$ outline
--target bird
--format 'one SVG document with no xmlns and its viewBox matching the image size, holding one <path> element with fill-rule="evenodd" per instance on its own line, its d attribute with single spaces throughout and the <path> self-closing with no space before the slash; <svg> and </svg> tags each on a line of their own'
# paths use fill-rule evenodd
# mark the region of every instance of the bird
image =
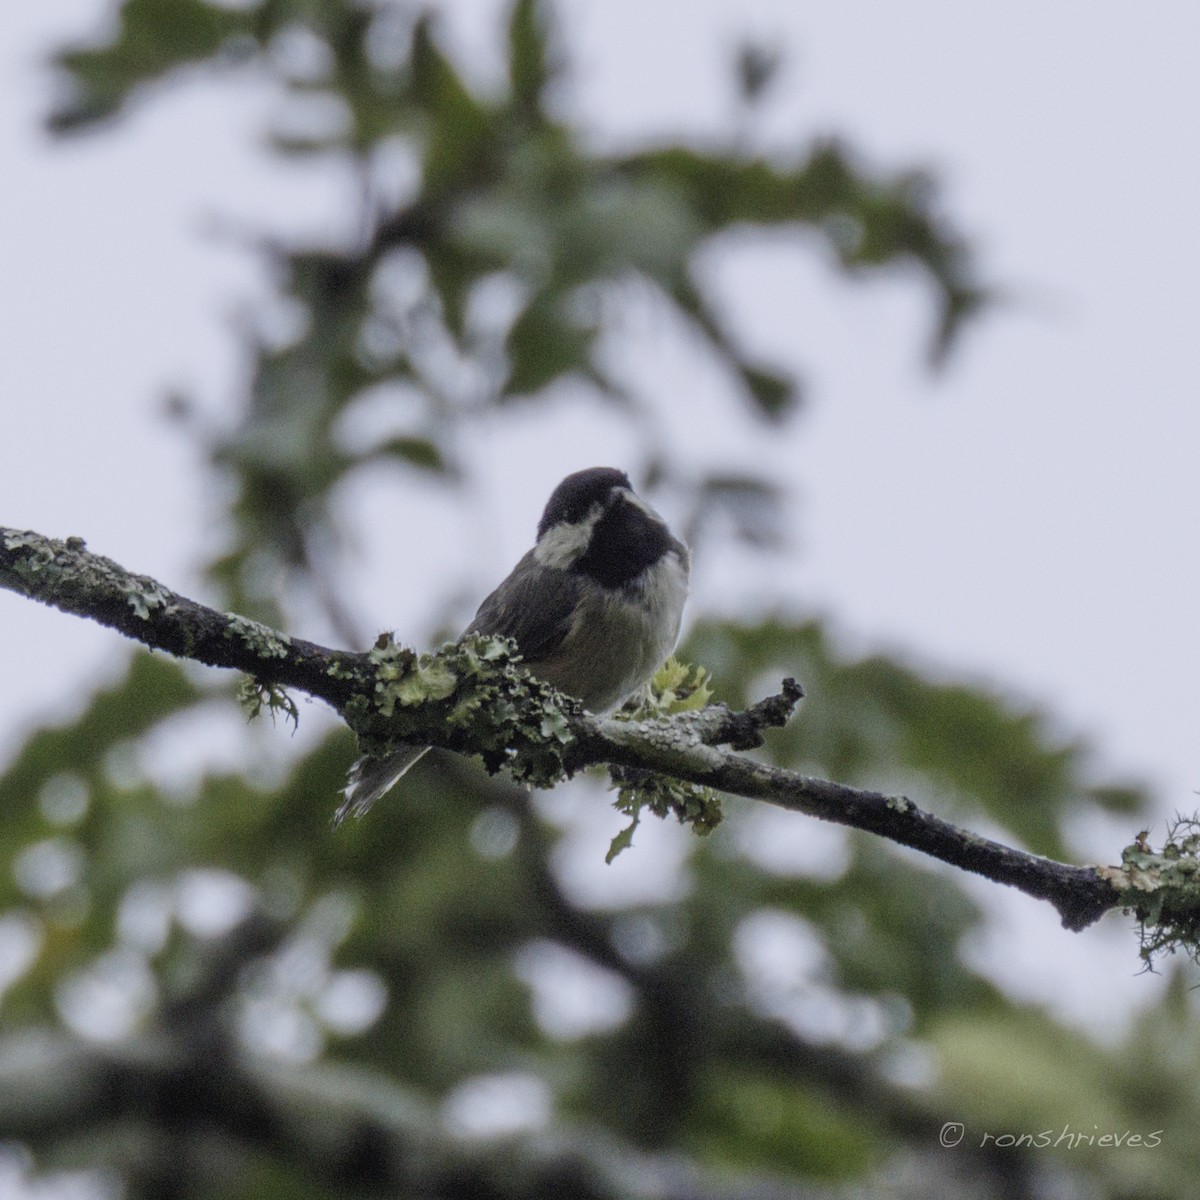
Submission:
<svg viewBox="0 0 1200 1200">
<path fill-rule="evenodd" d="M 535 544 L 481 604 L 463 636 L 478 634 L 512 637 L 529 672 L 599 715 L 612 710 L 643 688 L 675 647 L 689 588 L 690 550 L 671 531 L 664 519 L 635 492 L 626 472 L 612 467 L 593 467 L 570 474 L 553 490 L 538 524 Z M 364 815 L 430 747 L 404 745 L 382 756 L 364 756 L 353 763 L 335 820 Z"/>
</svg>

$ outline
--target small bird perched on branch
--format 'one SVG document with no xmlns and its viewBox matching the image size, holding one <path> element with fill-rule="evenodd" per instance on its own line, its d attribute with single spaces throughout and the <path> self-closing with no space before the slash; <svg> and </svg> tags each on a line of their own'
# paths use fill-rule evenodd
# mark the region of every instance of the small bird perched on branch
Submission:
<svg viewBox="0 0 1200 1200">
<path fill-rule="evenodd" d="M 690 560 L 687 547 L 673 535 L 664 520 L 634 492 L 627 474 L 612 468 L 591 468 L 567 476 L 552 493 L 538 525 L 536 543 L 501 584 L 484 600 L 465 634 L 503 635 L 514 639 L 529 671 L 598 714 L 613 708 L 643 687 L 674 648 L 687 593 Z M 361 757 L 353 766 L 335 820 L 365 813 L 429 748 L 421 746 L 403 746 L 386 755 Z"/>
</svg>

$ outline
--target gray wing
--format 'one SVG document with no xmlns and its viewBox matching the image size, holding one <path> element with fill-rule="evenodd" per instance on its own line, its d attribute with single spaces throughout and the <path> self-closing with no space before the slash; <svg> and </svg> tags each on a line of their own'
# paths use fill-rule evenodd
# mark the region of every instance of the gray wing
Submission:
<svg viewBox="0 0 1200 1200">
<path fill-rule="evenodd" d="M 559 649 L 570 630 L 584 584 L 573 573 L 538 565 L 531 550 L 524 556 L 504 582 L 483 601 L 465 633 L 494 634 L 513 638 L 527 663 L 534 664 L 551 656 Z"/>
</svg>

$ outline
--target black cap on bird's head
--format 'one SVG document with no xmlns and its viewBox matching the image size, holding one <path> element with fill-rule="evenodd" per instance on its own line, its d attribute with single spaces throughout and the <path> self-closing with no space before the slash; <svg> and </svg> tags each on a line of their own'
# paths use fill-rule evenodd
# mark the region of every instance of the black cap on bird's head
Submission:
<svg viewBox="0 0 1200 1200">
<path fill-rule="evenodd" d="M 602 506 L 614 489 L 633 490 L 628 475 L 614 468 L 596 467 L 576 472 L 566 477 L 555 489 L 546 506 L 538 526 L 539 540 L 553 526 L 561 524 L 576 524 L 586 519 L 595 506 Z"/>
<path fill-rule="evenodd" d="M 686 565 L 687 549 L 673 537 L 660 515 L 634 493 L 628 475 L 614 468 L 592 468 L 572 474 L 562 481 L 551 496 L 539 524 L 535 559 L 540 565 L 583 575 L 607 588 L 621 588 L 638 579 L 644 571 L 672 552 Z"/>
</svg>

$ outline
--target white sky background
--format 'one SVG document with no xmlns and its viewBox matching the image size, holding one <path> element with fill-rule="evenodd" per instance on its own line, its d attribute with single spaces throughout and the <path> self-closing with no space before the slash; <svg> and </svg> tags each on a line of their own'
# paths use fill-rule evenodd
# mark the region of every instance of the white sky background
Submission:
<svg viewBox="0 0 1200 1200">
<path fill-rule="evenodd" d="M 929 292 L 906 277 L 850 285 L 802 250 L 754 249 L 722 268 L 751 346 L 805 372 L 812 406 L 785 438 L 748 436 L 735 452 L 793 481 L 797 548 L 783 570 L 749 560 L 701 565 L 693 611 L 758 607 L 829 611 L 855 647 L 901 649 L 928 667 L 998 683 L 1059 713 L 1066 729 L 1094 739 L 1106 768 L 1154 782 L 1166 813 L 1193 807 L 1200 782 L 1200 660 L 1195 617 L 1200 365 L 1194 298 L 1200 270 L 1200 117 L 1195 70 L 1200 8 L 1071 3 L 964 5 L 955 0 L 723 3 L 718 0 L 563 0 L 575 79 L 571 103 L 605 137 L 724 130 L 734 110 L 728 44 L 747 31 L 785 46 L 789 62 L 752 135 L 801 148 L 815 133 L 841 132 L 880 166 L 930 165 L 940 177 L 946 211 L 977 246 L 987 279 L 1009 290 L 1013 301 L 970 328 L 945 373 L 934 379 L 923 368 Z M 86 537 L 92 548 L 193 593 L 214 510 L 186 437 L 155 416 L 166 389 L 183 386 L 218 413 L 237 387 L 239 361 L 227 316 L 266 286 L 252 256 L 203 233 L 207 216 L 234 216 L 253 228 L 318 231 L 342 195 L 337 179 L 265 160 L 255 141 L 273 107 L 265 90 L 185 87 L 106 133 L 51 146 L 38 128 L 52 92 L 41 60 L 60 39 L 90 32 L 108 6 L 100 0 L 59 0 L 53 5 L 0 5 L 0 407 L 0 523 Z M 349 583 L 375 626 L 415 627 L 430 617 L 411 581 L 449 576 L 474 555 L 481 584 L 498 579 L 527 545 L 546 494 L 566 471 L 601 461 L 637 461 L 628 433 L 594 413 L 503 427 L 475 492 L 491 526 L 472 532 L 458 507 L 425 500 L 422 543 L 396 488 L 363 489 L 347 507 L 361 527 L 364 566 Z M 124 654 L 112 634 L 0 592 L 0 755 L 39 719 L 69 709 L 81 678 L 101 679 Z M 1003 907 L 1021 991 L 1100 1024 L 1122 994 L 1135 1003 L 1157 990 L 1137 969 L 1129 927 L 1064 934 L 1047 906 L 1020 899 Z M 699 459 L 715 453 L 694 412 L 722 412 L 713 382 L 671 344 L 648 346 L 638 371 L 646 386 L 695 402 L 677 436 Z M 474 60 L 494 42 L 493 0 L 454 3 L 455 43 Z M 1109 826 L 1082 839 L 1082 853 L 1113 860 L 1133 830 Z"/>
</svg>

